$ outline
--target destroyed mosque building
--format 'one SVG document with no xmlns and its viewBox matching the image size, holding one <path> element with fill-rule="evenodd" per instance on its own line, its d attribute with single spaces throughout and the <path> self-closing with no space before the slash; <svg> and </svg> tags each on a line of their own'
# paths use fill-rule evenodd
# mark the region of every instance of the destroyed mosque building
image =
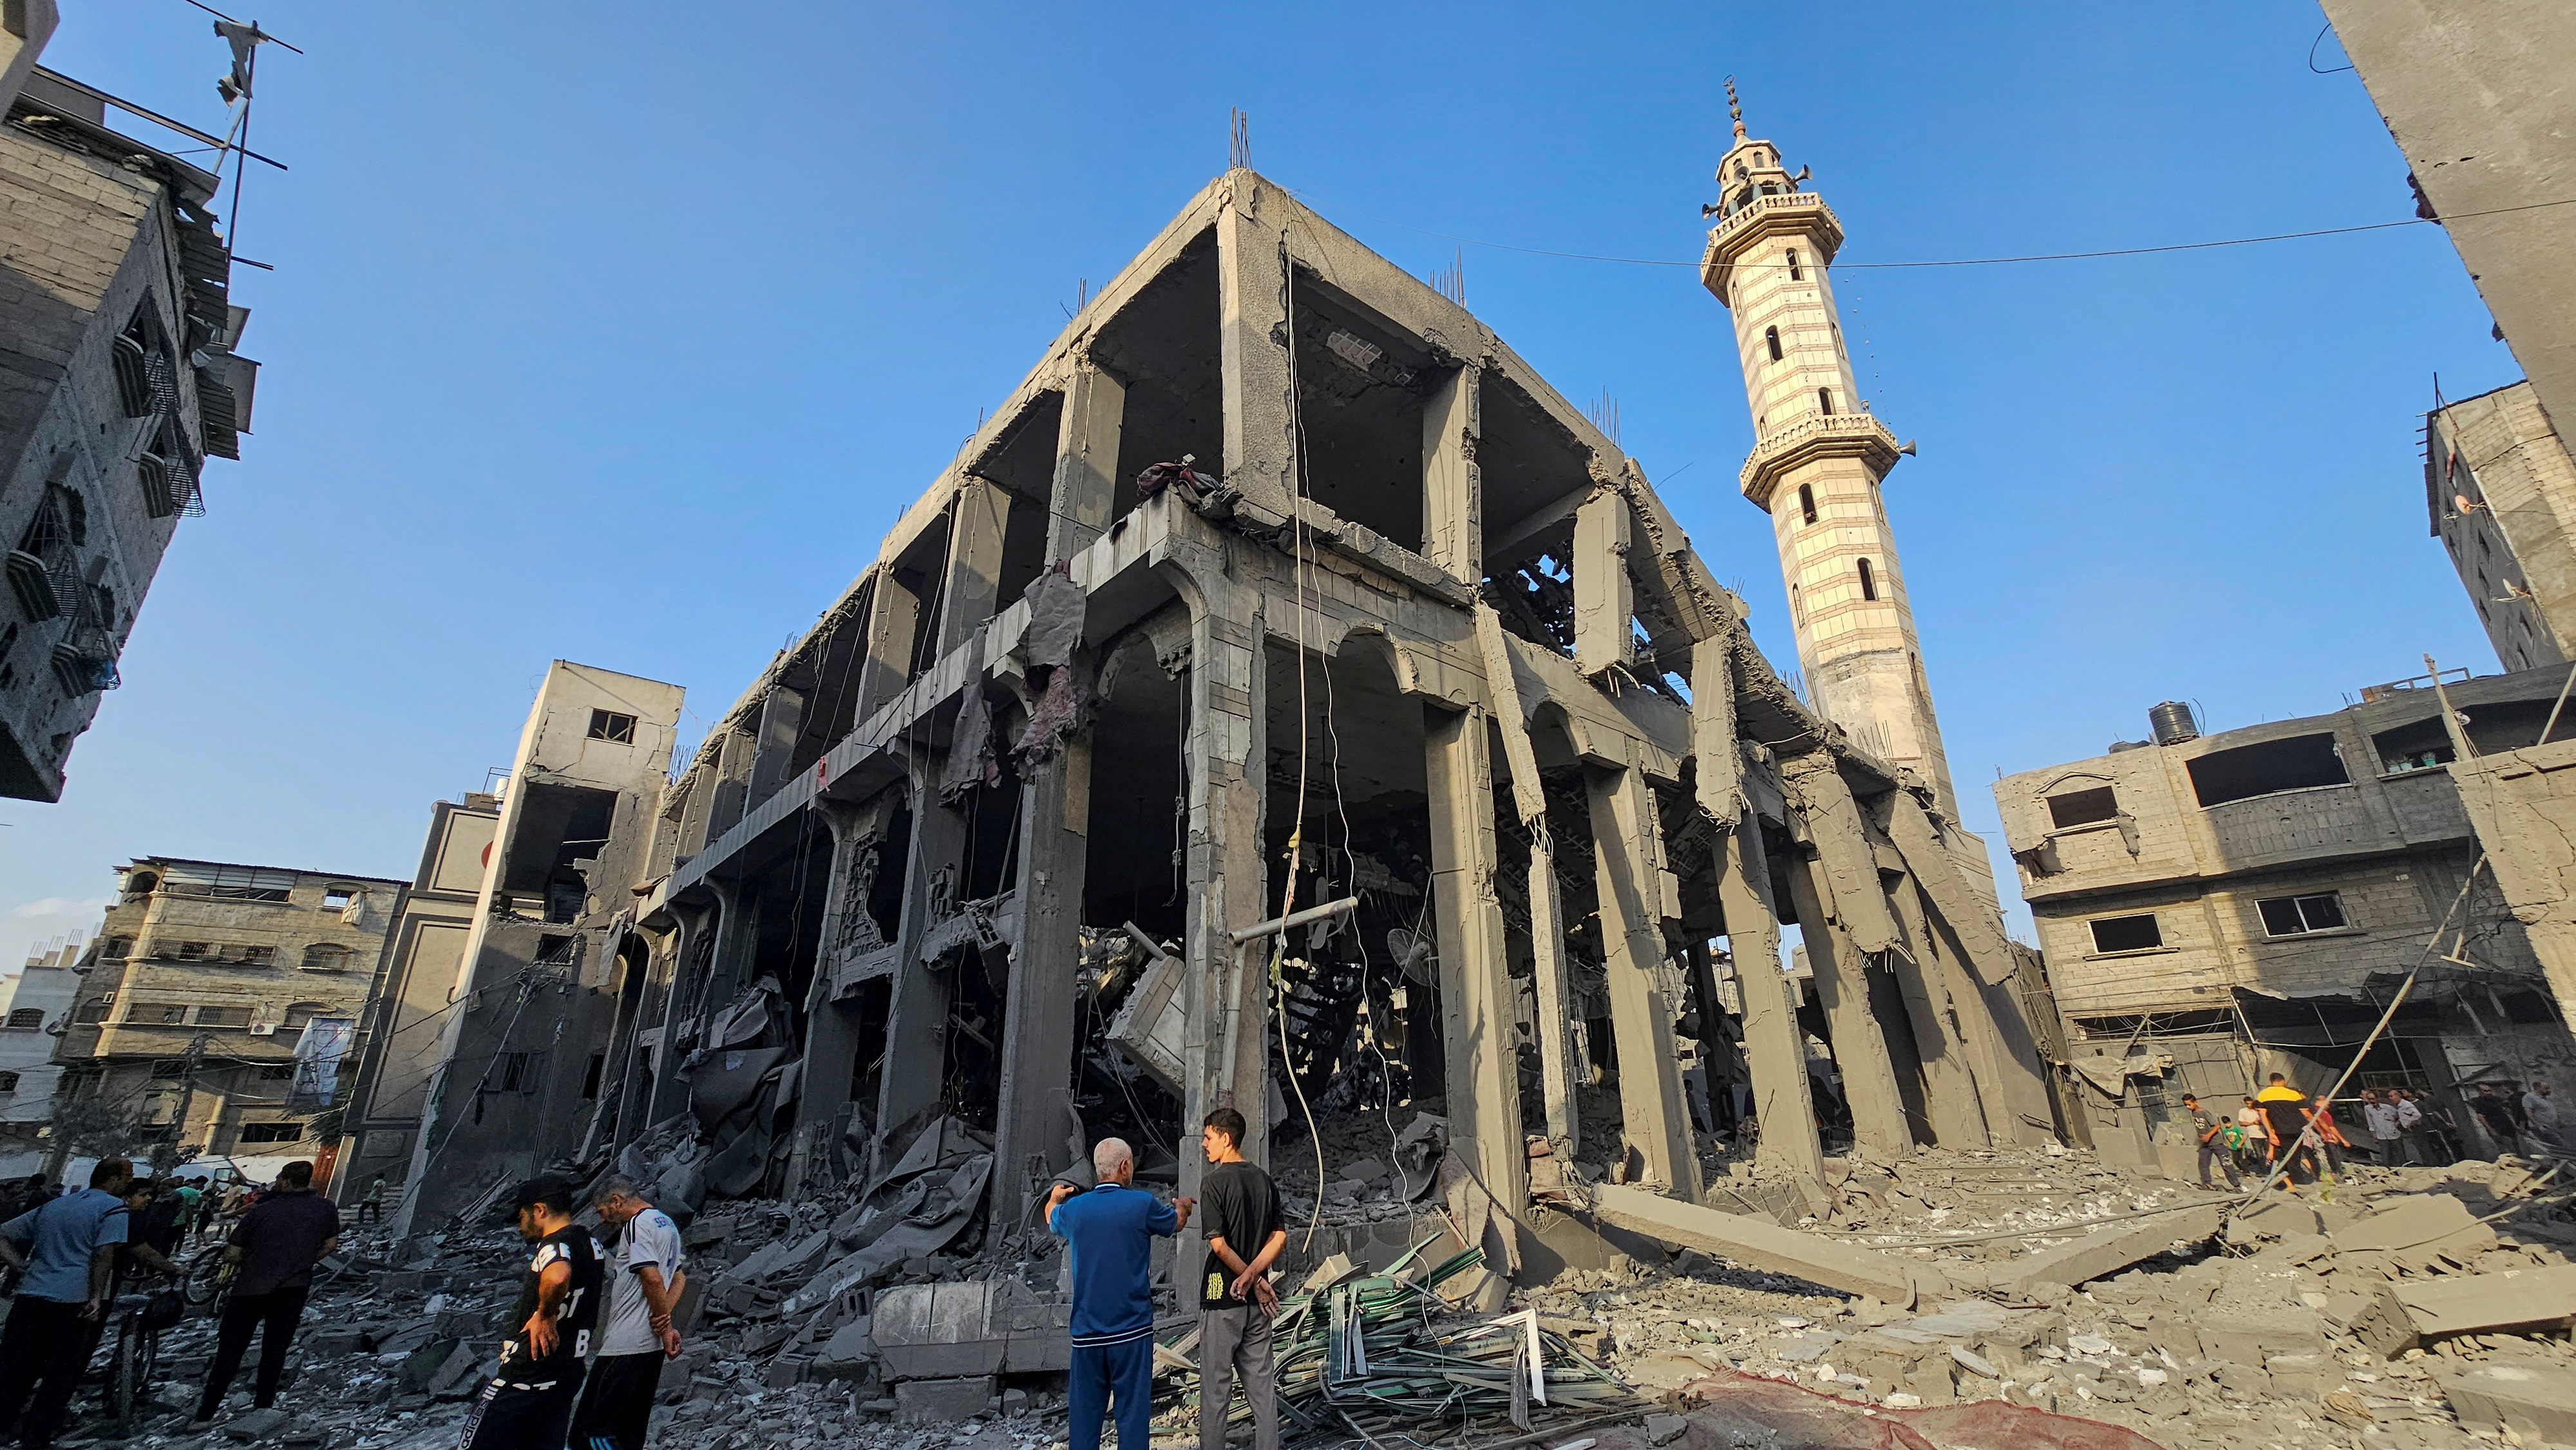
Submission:
<svg viewBox="0 0 2576 1450">
<path fill-rule="evenodd" d="M 2056 1140 L 2055 1108 L 2038 1041 L 2054 1031 L 2034 956 L 2010 946 L 1944 791 L 1818 716 L 1773 671 L 1641 470 L 1481 322 L 1247 169 L 1215 179 L 1081 312 L 882 543 L 875 559 L 664 778 L 677 690 L 615 676 L 623 706 L 550 678 L 503 802 L 476 928 L 448 1003 L 420 997 L 448 1034 L 413 1153 L 402 1222 L 439 1223 L 540 1162 L 620 1150 L 671 1199 L 781 1192 L 885 1169 L 943 1115 L 987 1147 L 975 1179 L 951 1183 L 1006 1236 L 1092 1139 L 1117 1133 L 1140 1145 L 1143 1174 L 1195 1186 L 1194 1125 L 1220 1103 L 1242 1111 L 1262 1156 L 1299 1158 L 1314 1119 L 1434 1116 L 1451 1154 L 1501 1211 L 1485 1243 L 1504 1267 L 1538 1158 L 1696 1203 L 1705 1193 L 1691 1086 L 1704 1080 L 1707 1128 L 1758 1118 L 1760 1163 L 1815 1184 L 1828 1136 L 1868 1155 Z M 537 974 L 495 942 L 540 896 L 578 965 Z M 575 784 L 566 762 L 598 759 L 605 714 L 640 757 Z M 1812 987 L 1780 970 L 1784 922 L 1802 927 Z M 528 1093 L 496 1094 L 493 1064 L 535 1052 Z M 1832 1070 L 1811 1088 L 1810 1044 L 1830 1044 Z"/>
</svg>

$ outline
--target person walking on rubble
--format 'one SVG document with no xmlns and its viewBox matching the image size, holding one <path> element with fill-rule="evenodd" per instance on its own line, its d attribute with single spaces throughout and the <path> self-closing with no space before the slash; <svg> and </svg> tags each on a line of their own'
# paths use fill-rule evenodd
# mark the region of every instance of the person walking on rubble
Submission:
<svg viewBox="0 0 2576 1450">
<path fill-rule="evenodd" d="M 2264 1115 L 2271 1167 L 2282 1170 L 2284 1184 L 2295 1191 L 2299 1181 L 2301 1139 L 2307 1129 L 2306 1097 L 2286 1084 L 2285 1073 L 2273 1072 L 2268 1083 L 2256 1096 L 2256 1103 Z"/>
<path fill-rule="evenodd" d="M 2330 1198 L 2333 1186 L 2345 1173 L 2345 1151 L 2352 1146 L 2341 1130 L 2332 1110 L 2330 1097 L 2320 1094 L 2311 1098 L 2307 1109 L 2308 1123 L 2301 1136 L 2301 1146 L 2310 1163 L 2312 1172 L 2317 1172 L 2325 1187 L 2322 1192 Z"/>
<path fill-rule="evenodd" d="M 123 1195 L 133 1174 L 130 1159 L 106 1158 L 94 1165 L 88 1190 L 62 1195 L 0 1225 L 0 1264 L 25 1271 L 0 1338 L 0 1438 L 15 1432 L 21 1450 L 46 1450 L 60 1426 L 99 1336 L 112 1271 L 121 1246 L 127 1245 L 130 1213 Z M 178 1268 L 149 1245 L 137 1243 L 132 1255 L 155 1272 L 176 1273 Z"/>
<path fill-rule="evenodd" d="M 300 1160 L 286 1164 L 279 1172 L 276 1191 L 245 1213 L 231 1234 L 223 1257 L 239 1266 L 221 1311 L 217 1346 L 190 1428 L 210 1426 L 241 1364 L 255 1330 L 261 1338 L 261 1353 L 254 1381 L 254 1406 L 264 1409 L 274 1406 L 283 1377 L 288 1351 L 306 1305 L 315 1267 L 338 1247 L 341 1224 L 336 1206 L 311 1188 L 312 1162 Z"/>
<path fill-rule="evenodd" d="M 1239 1378 L 1252 1413 L 1255 1450 L 1279 1450 L 1272 1326 L 1278 1298 L 1268 1272 L 1286 1245 L 1285 1215 L 1275 1185 L 1266 1171 L 1244 1159 L 1239 1146 L 1247 1125 L 1238 1111 L 1221 1106 L 1207 1114 L 1200 1144 L 1210 1167 L 1201 1180 L 1208 1248 L 1203 1272 L 1199 1346 L 1201 1450 L 1225 1450 L 1234 1383 Z"/>
<path fill-rule="evenodd" d="M 1098 1450 L 1103 1414 L 1115 1411 L 1119 1450 L 1150 1450 L 1153 1311 L 1151 1281 L 1151 1239 L 1176 1235 L 1188 1222 L 1195 1200 L 1184 1195 L 1167 1206 L 1148 1193 L 1132 1188 L 1133 1151 L 1124 1140 L 1108 1137 L 1093 1148 L 1093 1163 L 1099 1182 L 1088 1191 L 1061 1180 L 1051 1187 L 1046 1213 L 1048 1229 L 1068 1243 L 1074 1285 L 1070 1317 L 1071 1353 L 1067 1390 L 1067 1450 Z"/>
<path fill-rule="evenodd" d="M 2211 1165 L 2214 1160 L 2223 1168 L 2231 1190 L 2242 1189 L 2241 1177 L 2225 1140 L 2228 1125 L 2202 1107 L 2195 1094 L 2184 1094 L 2182 1103 L 2197 1139 L 2197 1173 L 2202 1188 L 2216 1190 L 2211 1175 Z"/>
<path fill-rule="evenodd" d="M 545 1174 L 519 1184 L 512 1195 L 512 1214 L 521 1237 L 535 1245 L 510 1322 L 513 1331 L 502 1347 L 498 1374 L 479 1395 L 462 1439 L 463 1450 L 563 1450 L 596 1324 L 604 1270 L 598 1248 L 588 1231 L 571 1221 L 575 1188 L 560 1176 Z"/>
<path fill-rule="evenodd" d="M 2269 1161 L 2268 1136 L 2265 1116 L 2252 1096 L 2246 1096 L 2236 1117 L 2239 1129 L 2240 1168 L 2245 1172 L 2259 1176 L 2265 1172 Z"/>
<path fill-rule="evenodd" d="M 682 1341 L 671 1317 L 686 1281 L 680 1271 L 682 1245 L 676 1223 L 648 1202 L 633 1179 L 611 1174 L 593 1190 L 592 1203 L 604 1223 L 623 1227 L 607 1264 L 606 1305 L 598 1355 L 586 1378 L 570 1431 L 569 1450 L 643 1450 L 664 1361 L 680 1355 Z"/>
<path fill-rule="evenodd" d="M 2533 1081 L 2520 1099 L 2526 1136 L 2538 1141 L 2552 1152 L 2563 1152 L 2566 1146 L 2559 1129 L 2559 1113 L 2551 1097 L 2551 1085 L 2545 1081 Z"/>
</svg>

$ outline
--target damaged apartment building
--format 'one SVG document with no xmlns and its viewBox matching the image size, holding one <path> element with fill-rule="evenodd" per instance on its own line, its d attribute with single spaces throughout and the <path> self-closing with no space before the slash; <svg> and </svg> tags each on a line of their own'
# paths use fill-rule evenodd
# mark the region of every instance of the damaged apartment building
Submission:
<svg viewBox="0 0 2576 1450">
<path fill-rule="evenodd" d="M 2534 1080 L 2576 1090 L 2576 1053 L 2559 1006 L 2576 981 L 2558 938 L 2572 865 L 2563 828 L 2576 809 L 2576 711 L 2561 712 L 2568 671 L 2558 666 L 2474 679 L 2424 677 L 2368 689 L 2346 710 L 2199 736 L 2187 706 L 2168 703 L 2151 711 L 2152 741 L 1999 780 L 1994 790 L 2070 1037 L 2068 1053 L 2095 1146 L 2114 1159 L 2152 1156 L 2189 1172 L 2193 1152 L 2181 1121 L 2180 1094 L 2231 1106 L 2276 1070 L 2309 1092 L 2323 1091 L 2360 1055 L 2350 1089 L 2406 1087 L 2449 1104 L 2471 1150 L 2488 1154 L 2463 1099 L 2482 1083 L 2515 1093 Z M 2393 1003 L 2386 1035 L 2360 1051 Z"/>
<path fill-rule="evenodd" d="M 448 1032 L 410 1172 L 409 1221 L 431 1227 L 546 1157 L 651 1165 L 666 1198 L 781 1193 L 892 1169 L 924 1124 L 949 1119 L 978 1147 L 948 1192 L 988 1210 L 988 1234 L 1020 1233 L 1047 1181 L 1111 1133 L 1139 1144 L 1144 1177 L 1195 1185 L 1194 1126 L 1218 1104 L 1244 1113 L 1257 1155 L 1299 1160 L 1340 1124 L 1436 1125 L 1500 1214 L 1488 1243 L 1504 1265 L 1540 1158 L 1697 1203 L 1707 1189 L 1695 1127 L 1756 1137 L 1761 1171 L 1816 1184 L 1825 1154 L 2055 1141 L 2033 959 L 2009 945 L 1941 779 L 1883 756 L 1806 706 L 1774 671 L 1636 463 L 1460 304 L 1372 253 L 1257 173 L 1216 179 L 1074 318 L 836 599 L 663 778 L 677 691 L 628 680 L 616 706 L 585 684 L 539 708 L 505 798 L 459 990 L 405 998 Z M 1775 482 L 1810 464 L 1869 460 L 1862 498 L 1898 451 L 1874 422 L 1778 430 L 1747 475 Z M 534 976 L 490 941 L 557 930 L 529 915 L 556 887 L 580 960 Z M 601 772 L 601 711 L 623 711 L 635 758 Z M 1717 230 L 1767 252 L 1784 244 L 1760 207 Z M 1812 982 L 1782 970 L 1781 925 L 1801 926 Z M 520 1053 L 537 1054 L 531 1092 L 499 1092 Z"/>
</svg>

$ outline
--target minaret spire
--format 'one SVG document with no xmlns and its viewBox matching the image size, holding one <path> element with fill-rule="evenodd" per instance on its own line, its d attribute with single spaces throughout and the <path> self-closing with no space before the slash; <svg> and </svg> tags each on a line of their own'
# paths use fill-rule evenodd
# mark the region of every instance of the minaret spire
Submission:
<svg viewBox="0 0 2576 1450">
<path fill-rule="evenodd" d="M 1839 322 L 1828 268 L 1845 239 L 1840 223 L 1819 195 L 1801 189 L 1773 141 L 1747 137 L 1731 76 L 1727 88 L 1735 138 L 1717 171 L 1722 190 L 1702 267 L 1702 281 L 1732 313 L 1756 441 L 1739 477 L 1745 497 L 1771 514 L 1809 703 L 1876 755 L 1909 770 L 1934 791 L 1943 813 L 1956 822 L 1958 810 L 1880 483 L 1905 449 L 1859 398 Z"/>
</svg>

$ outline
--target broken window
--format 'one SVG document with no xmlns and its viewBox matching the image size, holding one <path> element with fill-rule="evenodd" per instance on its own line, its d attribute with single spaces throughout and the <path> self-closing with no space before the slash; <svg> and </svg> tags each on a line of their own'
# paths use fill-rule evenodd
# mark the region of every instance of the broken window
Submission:
<svg viewBox="0 0 2576 1450">
<path fill-rule="evenodd" d="M 587 738 L 621 744 L 634 744 L 636 717 L 630 714 L 618 713 L 596 708 L 591 711 Z"/>
<path fill-rule="evenodd" d="M 290 1032 L 300 1032 L 312 1019 L 325 1013 L 329 1010 L 326 1004 L 315 1002 L 303 1002 L 291 1005 L 286 1011 L 281 1024 L 282 1030 Z"/>
<path fill-rule="evenodd" d="M 177 1080 L 187 1078 L 189 1066 L 185 1058 L 156 1059 L 152 1064 L 151 1075 L 153 1079 Z"/>
<path fill-rule="evenodd" d="M 13 1093 L 17 1090 L 19 1083 L 19 1074 L 15 1072 L 0 1072 L 0 1093 Z"/>
<path fill-rule="evenodd" d="M 294 1064 L 272 1064 L 261 1066 L 257 1071 L 257 1079 L 261 1081 L 291 1081 L 295 1074 Z"/>
<path fill-rule="evenodd" d="M 108 958 L 123 958 L 130 954 L 133 944 L 133 938 L 129 936 L 115 936 L 107 939 L 101 950 L 101 956 Z"/>
<path fill-rule="evenodd" d="M 2278 792 L 2348 784 L 2349 779 L 2332 733 L 2319 733 L 2263 742 L 2211 752 L 2186 763 L 2199 805 L 2207 807 Z"/>
<path fill-rule="evenodd" d="M 1776 362 L 1784 360 L 1784 352 L 1777 326 L 1770 326 L 1765 329 L 1765 339 L 1770 360 Z"/>
<path fill-rule="evenodd" d="M 2391 775 L 2415 772 L 2448 764 L 2455 759 L 2456 753 L 2446 730 L 2438 717 L 2377 733 L 2372 738 L 2373 747 L 2380 760 L 2382 773 Z"/>
<path fill-rule="evenodd" d="M 80 1004 L 75 1014 L 75 1022 L 85 1024 L 95 1024 L 104 1022 L 109 1003 L 107 998 L 92 998 Z"/>
<path fill-rule="evenodd" d="M 1812 525 L 1818 522 L 1819 514 L 1811 486 L 1806 484 L 1801 484 L 1798 489 L 1798 497 L 1804 524 Z"/>
<path fill-rule="evenodd" d="M 2110 785 L 2067 792 L 2046 798 L 2053 826 L 2062 829 L 2116 819 L 2119 813 L 2114 790 Z"/>
<path fill-rule="evenodd" d="M 2275 938 L 2346 928 L 2349 924 L 2340 906 L 2338 893 L 2328 893 L 2264 899 L 2256 903 L 2267 935 Z"/>
<path fill-rule="evenodd" d="M 2499 994 L 2507 1016 L 2511 1022 L 2522 1025 L 2553 1025 L 2561 1020 L 2555 1005 L 2547 994 L 2533 991 L 2507 991 Z"/>
<path fill-rule="evenodd" d="M 2153 913 L 2096 919 L 2089 923 L 2098 955 L 2157 949 L 2163 945 L 2157 919 Z"/>
<path fill-rule="evenodd" d="M 536 1091 L 538 1074 L 535 1065 L 535 1054 L 528 1052 L 509 1052 L 500 1054 L 493 1065 L 492 1086 L 497 1091 L 526 1093 Z"/>
<path fill-rule="evenodd" d="M 273 1123 L 245 1124 L 240 1129 L 238 1142 L 246 1144 L 296 1142 L 303 1137 L 303 1125 L 298 1123 Z"/>
<path fill-rule="evenodd" d="M 338 885 L 326 887 L 323 898 L 323 906 L 328 909 L 341 909 L 350 904 L 357 894 L 356 888 Z"/>
<path fill-rule="evenodd" d="M 570 965 L 575 959 L 577 938 L 571 935 L 557 934 L 540 935 L 537 951 L 534 959 L 537 964 L 548 965 Z"/>
<path fill-rule="evenodd" d="M 1862 558 L 1857 561 L 1857 570 L 1862 598 L 1867 601 L 1874 601 L 1879 598 L 1872 563 L 1866 558 Z"/>
</svg>

